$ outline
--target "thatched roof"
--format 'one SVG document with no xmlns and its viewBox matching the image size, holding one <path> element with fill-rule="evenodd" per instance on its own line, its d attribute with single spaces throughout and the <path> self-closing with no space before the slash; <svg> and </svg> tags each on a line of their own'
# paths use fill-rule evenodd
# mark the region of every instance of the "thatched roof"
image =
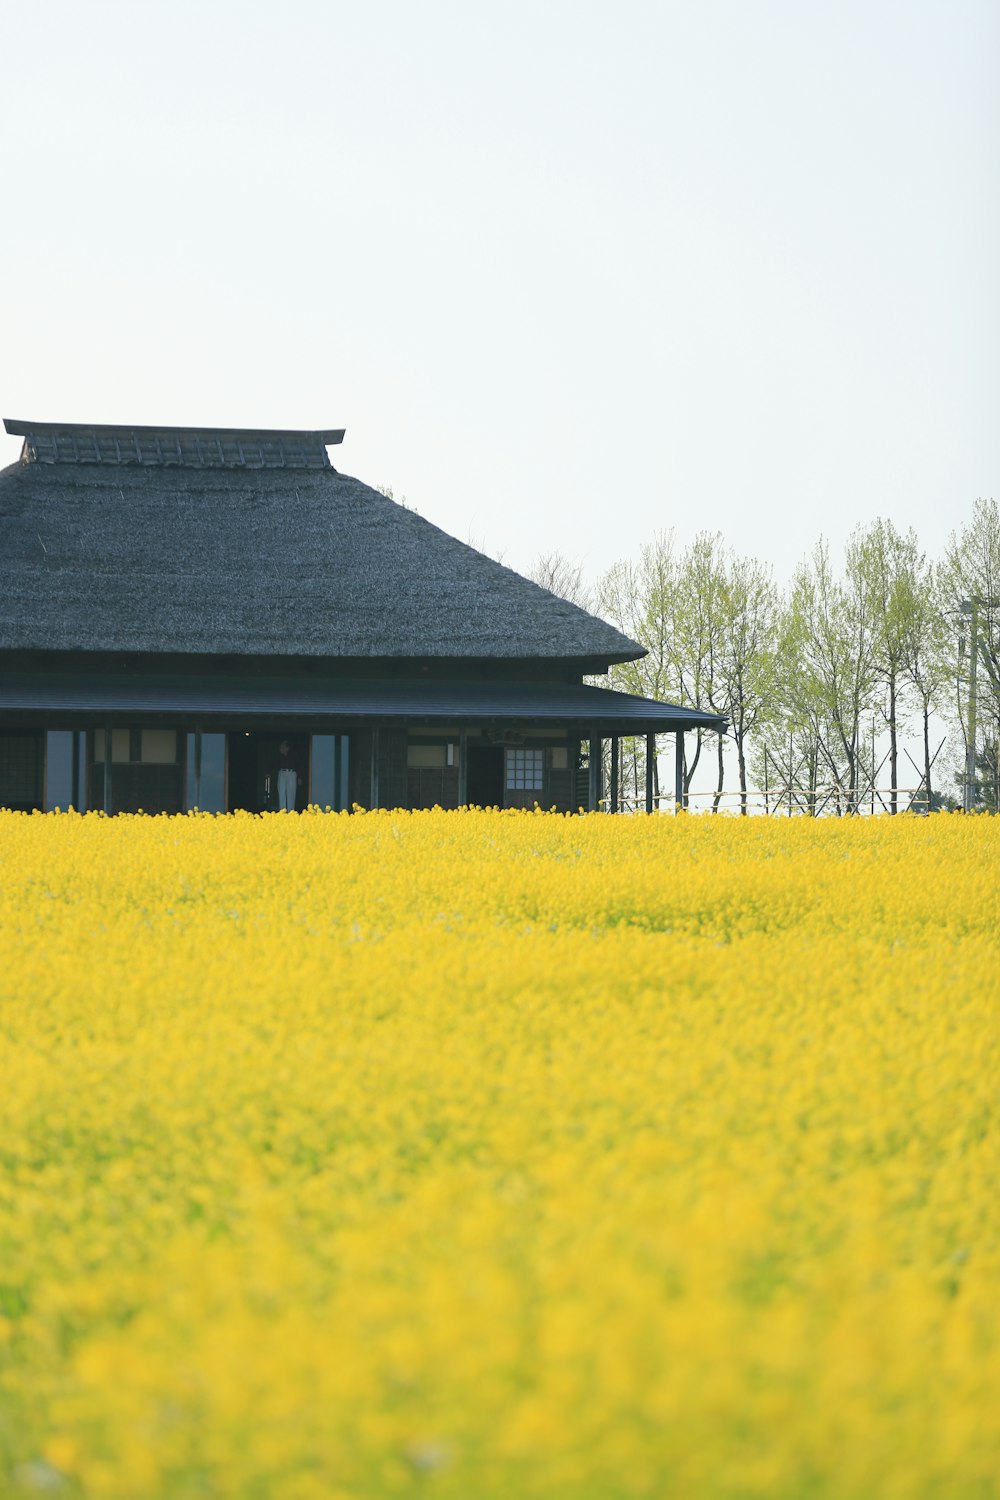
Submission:
<svg viewBox="0 0 1000 1500">
<path fill-rule="evenodd" d="M 365 484 L 330 468 L 324 447 L 342 434 L 155 428 L 134 429 L 7 423 L 26 438 L 22 462 L 0 472 L 0 649 L 345 658 L 569 659 L 595 665 L 640 658 L 644 650 L 610 626 L 479 553 Z"/>
</svg>

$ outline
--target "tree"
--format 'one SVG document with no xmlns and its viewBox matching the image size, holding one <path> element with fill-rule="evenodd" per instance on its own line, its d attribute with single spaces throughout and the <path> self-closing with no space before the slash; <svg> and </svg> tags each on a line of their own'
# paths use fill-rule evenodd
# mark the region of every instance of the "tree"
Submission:
<svg viewBox="0 0 1000 1500">
<path fill-rule="evenodd" d="M 681 559 L 675 608 L 674 656 L 679 699 L 683 704 L 717 713 L 729 721 L 728 731 L 717 735 L 717 776 L 711 811 L 718 812 L 724 788 L 726 737 L 731 737 L 736 748 L 741 797 L 741 813 L 747 814 L 747 742 L 774 691 L 774 644 L 778 596 L 769 570 L 755 559 L 741 558 L 725 547 L 720 533 L 700 533 Z M 702 746 L 703 731 L 696 733 L 696 751 L 685 771 L 685 792 L 689 791 Z"/>
<path fill-rule="evenodd" d="M 975 502 L 972 519 L 959 535 L 952 534 L 940 574 L 945 609 L 957 625 L 960 619 L 963 604 L 975 601 L 977 625 L 979 700 L 976 706 L 987 739 L 997 737 L 1000 730 L 1000 512 L 995 501 L 979 499 Z M 967 738 L 968 732 L 964 711 L 965 705 L 959 702 L 959 715 Z M 971 643 L 969 639 L 964 657 L 971 669 Z"/>
<path fill-rule="evenodd" d="M 642 550 L 637 563 L 624 562 L 614 565 L 600 581 L 597 596 L 598 611 L 646 648 L 648 655 L 641 661 L 612 668 L 612 684 L 624 690 L 722 714 L 726 712 L 726 692 L 721 673 L 721 650 L 727 593 L 725 554 L 721 534 L 700 533 L 680 557 L 675 553 L 673 533 L 659 533 Z M 681 773 L 686 800 L 700 759 L 705 731 L 697 728 L 693 755 L 685 758 Z M 721 736 L 715 806 L 717 810 L 725 773 Z M 642 753 L 637 745 L 628 748 L 637 769 Z M 653 765 L 654 795 L 659 795 L 658 768 Z"/>
<path fill-rule="evenodd" d="M 681 558 L 672 600 L 669 660 L 675 687 L 673 696 L 684 706 L 721 714 L 726 711 L 726 695 L 721 673 L 721 649 L 727 609 L 726 555 L 721 533 L 700 532 Z M 688 760 L 686 749 L 683 775 L 685 803 L 701 756 L 705 731 L 699 726 L 695 731 L 695 754 Z M 712 811 L 718 810 L 724 784 L 724 734 L 717 735 L 717 779 Z"/>
<path fill-rule="evenodd" d="M 589 612 L 593 612 L 594 604 L 593 590 L 586 581 L 582 562 L 571 561 L 556 550 L 538 557 L 528 576 L 533 581 L 557 596 L 575 604 Z"/>
<path fill-rule="evenodd" d="M 847 546 L 847 575 L 857 593 L 866 597 L 870 617 L 875 683 L 886 695 L 879 707 L 889 734 L 890 786 L 890 814 L 898 812 L 899 734 L 904 689 L 909 681 L 906 670 L 912 617 L 917 604 L 918 574 L 923 561 L 913 529 L 903 536 L 891 522 L 879 518 L 866 530 L 858 529 Z"/>
<path fill-rule="evenodd" d="M 724 688 L 724 710 L 729 721 L 729 733 L 736 747 L 740 793 L 740 813 L 747 816 L 747 744 L 775 696 L 777 656 L 775 647 L 778 616 L 778 596 L 770 570 L 756 559 L 730 556 L 726 566 L 723 599 L 723 631 L 720 643 L 719 675 Z"/>
<path fill-rule="evenodd" d="M 747 812 L 747 745 L 773 690 L 777 593 L 768 569 L 755 559 L 738 558 L 726 549 L 719 533 L 702 532 L 680 556 L 676 552 L 672 533 L 660 533 L 643 549 L 637 562 L 618 562 L 601 578 L 595 603 L 598 611 L 648 650 L 645 660 L 612 668 L 612 682 L 618 688 L 726 716 L 737 752 L 742 812 Z M 681 768 L 685 798 L 689 793 L 702 751 L 705 731 L 696 731 L 694 752 Z M 720 733 L 713 811 L 719 810 L 725 777 L 725 735 Z M 644 747 L 637 741 L 624 746 L 626 766 L 631 766 L 639 796 L 639 767 L 644 761 Z M 658 779 L 654 767 L 654 789 L 658 794 Z"/>
<path fill-rule="evenodd" d="M 616 664 L 611 668 L 610 685 L 624 691 L 662 700 L 676 695 L 674 640 L 680 571 L 672 532 L 659 532 L 642 548 L 637 562 L 624 561 L 614 564 L 599 580 L 595 600 L 597 612 L 646 649 L 647 655 L 639 661 Z M 631 777 L 636 800 L 645 778 L 645 741 L 638 737 L 622 742 L 623 766 Z M 652 769 L 654 797 L 659 795 L 658 767 L 654 758 Z"/>
<path fill-rule="evenodd" d="M 815 674 L 809 668 L 806 650 L 808 631 L 803 622 L 799 598 L 794 585 L 788 596 L 779 603 L 773 628 L 774 640 L 774 671 L 758 717 L 752 766 L 757 783 L 769 791 L 776 773 L 778 780 L 778 801 L 786 800 L 789 816 L 795 806 L 812 815 L 817 815 L 822 784 L 832 791 L 839 776 L 834 749 L 825 726 L 825 698 Z M 828 771 L 821 781 L 821 771 Z"/>
<path fill-rule="evenodd" d="M 976 758 L 977 784 L 977 804 L 987 811 L 994 813 L 1000 811 L 1000 740 L 994 735 L 985 741 Z"/>
<path fill-rule="evenodd" d="M 870 592 L 855 557 L 843 580 L 834 575 L 826 541 L 821 537 L 810 559 L 801 565 L 794 578 L 786 630 L 793 655 L 799 666 L 799 681 L 792 685 L 798 716 L 814 727 L 838 797 L 843 796 L 843 809 L 853 813 L 858 806 L 863 716 L 874 709 L 877 678 L 875 632 Z"/>
<path fill-rule="evenodd" d="M 938 569 L 921 556 L 916 565 L 914 585 L 904 632 L 904 671 L 917 702 L 921 720 L 923 755 L 923 788 L 926 807 L 929 811 L 935 802 L 932 784 L 932 758 L 930 748 L 930 722 L 932 714 L 944 707 L 945 697 L 955 675 L 953 640 L 942 602 L 942 588 Z"/>
<path fill-rule="evenodd" d="M 616 665 L 612 670 L 613 683 L 628 691 L 656 698 L 665 697 L 674 683 L 673 670 L 674 656 L 673 643 L 679 572 L 672 532 L 660 532 L 642 547 L 638 562 L 623 561 L 615 564 L 599 581 L 596 600 L 599 613 L 646 649 L 647 656 L 639 661 Z"/>
</svg>

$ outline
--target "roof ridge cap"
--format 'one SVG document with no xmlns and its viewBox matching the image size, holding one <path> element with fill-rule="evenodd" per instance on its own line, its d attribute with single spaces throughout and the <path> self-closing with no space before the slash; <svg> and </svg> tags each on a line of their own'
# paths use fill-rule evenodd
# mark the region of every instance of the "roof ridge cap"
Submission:
<svg viewBox="0 0 1000 1500">
<path fill-rule="evenodd" d="M 24 438 L 21 463 L 84 465 L 103 464 L 125 467 L 168 467 L 276 469 L 331 468 L 326 446 L 342 443 L 345 429 L 322 430 L 213 427 L 150 426 L 146 425 L 32 422 L 4 418 L 6 433 Z"/>
</svg>

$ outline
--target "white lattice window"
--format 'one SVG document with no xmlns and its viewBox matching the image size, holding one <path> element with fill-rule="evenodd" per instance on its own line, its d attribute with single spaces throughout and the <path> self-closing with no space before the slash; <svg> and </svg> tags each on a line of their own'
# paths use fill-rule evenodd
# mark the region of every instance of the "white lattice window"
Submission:
<svg viewBox="0 0 1000 1500">
<path fill-rule="evenodd" d="M 506 750 L 506 789 L 510 791 L 541 791 L 543 787 L 544 752 L 540 749 L 526 749 L 519 748 Z"/>
</svg>

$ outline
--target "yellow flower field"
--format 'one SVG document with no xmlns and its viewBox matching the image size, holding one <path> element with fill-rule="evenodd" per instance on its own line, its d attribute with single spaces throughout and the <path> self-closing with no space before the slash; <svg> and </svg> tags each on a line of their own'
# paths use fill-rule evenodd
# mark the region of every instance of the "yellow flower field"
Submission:
<svg viewBox="0 0 1000 1500">
<path fill-rule="evenodd" d="M 1000 1494 L 1000 890 L 1000 820 L 946 816 L 834 822 L 455 813 L 330 815 L 162 819 L 0 815 L 0 1495 L 305 1500 L 423 1496 L 470 1500 L 990 1497 Z"/>
</svg>

